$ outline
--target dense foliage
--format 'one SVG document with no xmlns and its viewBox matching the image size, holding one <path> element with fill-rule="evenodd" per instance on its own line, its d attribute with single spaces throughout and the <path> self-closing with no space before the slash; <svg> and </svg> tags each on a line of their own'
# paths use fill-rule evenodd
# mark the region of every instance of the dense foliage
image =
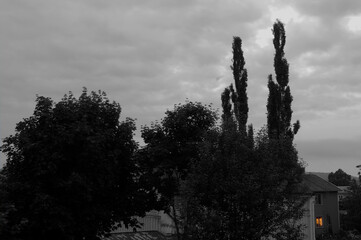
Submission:
<svg viewBox="0 0 361 240">
<path fill-rule="evenodd" d="M 186 227 L 185 234 L 190 239 L 259 239 L 272 236 L 278 239 L 299 239 L 301 235 L 300 227 L 295 220 L 302 217 L 302 208 L 303 202 L 297 191 L 297 185 L 301 180 L 303 169 L 299 164 L 297 154 L 290 141 L 278 142 L 270 141 L 264 130 L 256 138 L 254 150 L 249 148 L 241 142 L 242 135 L 234 131 L 210 132 L 206 141 L 202 144 L 200 161 L 193 164 L 192 173 L 183 186 L 184 206 L 184 215 Z"/>
<path fill-rule="evenodd" d="M 346 173 L 341 169 L 338 169 L 335 173 L 331 172 L 328 176 L 328 181 L 336 185 L 337 186 L 350 186 L 351 182 L 352 182 L 351 175 L 350 175 Z"/>
<path fill-rule="evenodd" d="M 231 94 L 231 98 L 234 106 L 234 110 L 233 108 L 235 119 L 236 117 L 239 132 L 244 136 L 246 135 L 246 127 L 248 116 L 248 110 L 249 112 L 248 103 L 248 99 L 246 90 L 247 88 L 247 84 L 248 78 L 247 69 L 244 68 L 245 64 L 242 47 L 242 40 L 238 37 L 234 37 L 232 46 L 233 54 L 233 64 L 231 67 L 233 74 L 235 86 L 235 91 L 232 84 L 229 88 Z"/>
<path fill-rule="evenodd" d="M 221 97 L 223 111 L 221 124 L 217 126 L 217 113 L 211 106 L 189 101 L 184 104 L 175 105 L 173 110 L 167 110 L 163 119 L 148 126 L 143 126 L 141 131 L 145 146 L 139 149 L 133 140 L 134 122 L 130 119 L 119 123 L 120 105 L 110 102 L 103 93 L 87 93 L 85 89 L 78 100 L 70 94 L 57 104 L 48 98 L 38 97 L 34 115 L 17 124 L 16 134 L 5 139 L 2 151 L 6 153 L 8 159 L 4 169 L 0 174 L 0 196 L 3 200 L 0 206 L 0 238 L 27 239 L 95 239 L 108 232 L 119 223 L 135 224 L 131 216 L 140 216 L 152 208 L 165 210 L 174 221 L 179 238 L 188 239 L 211 239 L 230 240 L 237 239 L 258 240 L 270 237 L 274 239 L 302 239 L 301 225 L 296 221 L 302 217 L 303 196 L 299 186 L 304 171 L 293 144 L 293 139 L 299 128 L 299 121 L 291 127 L 292 111 L 291 107 L 292 99 L 288 76 L 289 66 L 284 56 L 285 32 L 283 24 L 278 21 L 273 26 L 275 54 L 274 62 L 276 83 L 269 77 L 269 94 L 267 106 L 267 126 L 254 136 L 252 124 L 247 127 L 248 111 L 247 81 L 248 75 L 242 49 L 242 41 L 238 36 L 233 39 L 233 70 L 234 84 L 224 90 Z"/>
<path fill-rule="evenodd" d="M 344 230 L 354 230 L 358 231 L 359 234 L 361 234 L 361 185 L 356 183 L 354 180 L 351 185 L 351 194 L 343 200 L 343 207 L 347 214 L 343 215 L 341 221 L 342 219 L 342 223 Z"/>
<path fill-rule="evenodd" d="M 232 87 L 226 88 L 222 95 L 222 105 L 223 109 L 221 129 L 209 131 L 204 140 L 199 146 L 199 159 L 193 163 L 190 175 L 183 184 L 182 193 L 183 207 L 184 239 L 259 239 L 271 237 L 275 239 L 302 239 L 301 225 L 297 220 L 301 218 L 303 214 L 302 208 L 304 201 L 300 186 L 304 169 L 298 159 L 297 152 L 293 145 L 294 131 L 290 136 L 288 128 L 284 128 L 283 133 L 277 130 L 278 136 L 274 135 L 274 130 L 269 130 L 275 126 L 269 123 L 268 129 L 261 130 L 254 140 L 252 126 L 246 133 L 247 115 L 248 109 L 246 89 L 246 78 L 240 78 L 238 73 L 234 73 L 234 78 L 238 90 L 234 91 Z M 281 97 L 278 101 L 279 107 L 289 106 L 288 112 L 282 111 L 273 112 L 274 108 L 269 108 L 268 116 L 274 115 L 278 126 L 289 126 L 292 112 L 289 99 Z M 233 62 L 241 62 L 241 67 L 232 67 L 232 70 L 245 73 L 244 67 L 243 51 L 234 48 L 242 46 L 239 38 L 234 38 L 233 49 Z M 280 76 L 278 68 L 286 65 L 275 64 L 276 72 Z M 273 28 L 284 28 L 281 23 L 277 22 Z M 280 37 L 275 29 L 275 39 Z M 287 63 L 282 54 L 283 62 Z M 289 86 L 287 92 L 290 96 Z M 283 114 L 288 114 L 286 118 Z M 276 85 L 278 89 L 282 89 Z"/>
<path fill-rule="evenodd" d="M 150 171 L 149 177 L 156 178 L 153 180 L 161 181 L 155 184 L 162 194 L 162 197 L 172 198 L 178 190 L 180 181 L 185 179 L 189 170 L 190 163 L 192 159 L 199 158 L 198 154 L 198 143 L 202 141 L 204 133 L 214 127 L 216 122 L 217 116 L 216 112 L 209 106 L 203 105 L 198 102 L 187 102 L 184 104 L 175 105 L 173 110 L 167 110 L 164 117 L 159 124 L 157 121 L 150 126 L 142 126 L 142 136 L 147 146 L 138 151 L 138 155 L 141 165 L 145 171 Z"/>
<path fill-rule="evenodd" d="M 167 110 L 164 118 L 159 122 L 154 123 L 150 126 L 144 126 L 142 129 L 142 136 L 147 146 L 139 150 L 137 155 L 143 171 L 142 180 L 146 183 L 156 188 L 159 194 L 159 207 L 163 208 L 173 219 L 176 225 L 177 230 L 179 233 L 179 227 L 175 204 L 175 198 L 179 193 L 180 182 L 186 179 L 190 168 L 190 163 L 194 160 L 199 160 L 198 147 L 199 143 L 203 141 L 205 133 L 214 127 L 218 116 L 211 106 L 189 101 L 184 104 L 175 105 L 173 110 Z"/>
<path fill-rule="evenodd" d="M 292 128 L 291 123 L 292 113 L 291 104 L 293 100 L 290 89 L 288 85 L 289 81 L 289 65 L 286 58 L 284 56 L 284 47 L 286 42 L 286 38 L 284 26 L 282 22 L 278 21 L 273 25 L 273 36 L 274 34 L 273 44 L 275 49 L 274 66 L 276 77 L 276 82 L 272 79 L 272 75 L 269 75 L 268 83 L 269 95 L 267 105 L 267 122 L 269 137 L 277 139 L 281 137 L 286 136 L 293 138 L 300 128 L 300 123 L 297 121 Z"/>
<path fill-rule="evenodd" d="M 2 202 L 0 208 L 7 210 L 1 213 L 6 222 L 0 222 L 0 239 L 94 239 L 110 231 L 115 224 L 122 221 L 126 224 L 133 224 L 132 215 L 143 215 L 145 211 L 150 209 L 152 198 L 147 191 L 142 190 L 137 182 L 138 170 L 132 158 L 137 146 L 133 139 L 134 123 L 131 118 L 119 123 L 121 109 L 119 104 L 109 101 L 103 92 L 88 94 L 85 88 L 78 100 L 71 93 L 56 104 L 47 97 L 37 97 L 35 110 L 32 116 L 23 120 L 16 125 L 16 134 L 6 138 L 1 149 L 7 156 L 7 161 L 1 175 L 1 183 L 0 194 L 6 196 L 6 202 Z"/>
</svg>

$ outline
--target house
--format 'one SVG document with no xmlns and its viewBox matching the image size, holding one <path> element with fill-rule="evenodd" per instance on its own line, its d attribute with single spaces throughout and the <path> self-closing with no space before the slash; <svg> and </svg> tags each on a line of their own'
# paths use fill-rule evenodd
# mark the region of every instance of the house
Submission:
<svg viewBox="0 0 361 240">
<path fill-rule="evenodd" d="M 338 186 L 338 187 L 340 190 L 338 194 L 339 204 L 340 215 L 343 215 L 347 214 L 346 210 L 344 208 L 343 203 L 345 199 L 346 198 L 351 195 L 351 187 L 349 186 Z"/>
<path fill-rule="evenodd" d="M 307 200 L 304 205 L 304 215 L 301 222 L 305 227 L 303 232 L 305 236 L 305 240 L 315 240 L 316 237 L 324 233 L 331 233 L 335 234 L 339 232 L 340 228 L 339 205 L 338 192 L 341 190 L 333 184 L 313 174 L 305 174 L 303 177 L 303 186 L 306 193 Z M 170 216 L 162 211 L 155 211 L 155 210 L 147 213 L 144 218 L 137 218 L 142 225 L 140 228 L 136 229 L 126 228 L 122 227 L 113 232 L 109 238 L 105 240 L 131 240 L 136 239 L 143 240 L 158 239 L 160 240 L 174 238 L 176 231 L 174 223 Z"/>
<path fill-rule="evenodd" d="M 116 233 L 111 233 L 109 237 L 103 239 L 106 240 L 168 240 L 163 234 L 157 231 L 145 231 L 143 232 L 136 232 Z"/>
<path fill-rule="evenodd" d="M 141 225 L 140 228 L 135 229 L 131 228 L 127 228 L 124 226 L 113 231 L 113 233 L 136 232 L 158 231 L 159 232 L 166 236 L 170 236 L 176 234 L 176 231 L 174 223 L 170 216 L 163 211 L 159 211 L 153 210 L 151 211 L 146 213 L 145 217 L 136 217 L 136 218 Z"/>
<path fill-rule="evenodd" d="M 311 232 L 314 230 L 316 237 L 320 235 L 325 233 L 329 233 L 334 234 L 339 233 L 340 229 L 339 202 L 338 196 L 339 188 L 333 184 L 313 174 L 305 174 L 303 177 L 303 182 L 307 192 L 313 196 L 306 204 L 309 204 L 309 206 L 305 208 L 309 211 L 308 215 L 303 216 L 309 216 L 313 217 L 313 222 L 308 225 L 306 229 Z"/>
<path fill-rule="evenodd" d="M 312 196 L 309 196 L 303 207 L 304 213 L 300 223 L 306 227 L 303 229 L 304 239 L 307 240 L 314 240 L 316 239 L 315 232 L 315 216 L 314 209 L 315 201 L 315 197 L 311 195 Z"/>
<path fill-rule="evenodd" d="M 141 226 L 138 228 L 127 228 L 123 226 L 113 231 L 109 237 L 103 238 L 105 240 L 164 240 L 175 239 L 176 229 L 173 221 L 170 216 L 163 211 L 153 210 L 147 213 L 146 213 L 145 217 L 136 217 Z"/>
<path fill-rule="evenodd" d="M 339 202 L 341 202 L 347 197 L 351 195 L 351 187 L 349 186 L 336 186 L 340 189 L 338 194 L 339 200 Z"/>
</svg>

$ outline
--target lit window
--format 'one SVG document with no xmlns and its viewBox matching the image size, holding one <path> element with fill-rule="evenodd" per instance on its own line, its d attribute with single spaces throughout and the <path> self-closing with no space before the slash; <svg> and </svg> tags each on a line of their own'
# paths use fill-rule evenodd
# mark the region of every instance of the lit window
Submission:
<svg viewBox="0 0 361 240">
<path fill-rule="evenodd" d="M 322 217 L 316 217 L 316 227 L 323 227 L 323 221 Z"/>
</svg>

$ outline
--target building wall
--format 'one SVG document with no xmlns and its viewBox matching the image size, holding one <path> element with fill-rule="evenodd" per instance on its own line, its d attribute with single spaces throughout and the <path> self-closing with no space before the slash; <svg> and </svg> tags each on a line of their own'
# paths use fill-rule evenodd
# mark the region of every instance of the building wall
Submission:
<svg viewBox="0 0 361 240">
<path fill-rule="evenodd" d="M 321 194 L 321 204 L 318 204 L 316 200 L 315 205 L 315 228 L 316 236 L 321 234 L 324 233 L 330 233 L 334 234 L 339 232 L 340 229 L 339 214 L 338 208 L 339 210 L 338 201 L 338 196 L 337 192 L 322 192 L 320 193 L 315 193 L 317 194 Z M 316 218 L 318 217 L 322 217 L 323 222 L 323 226 L 321 227 L 317 227 L 316 224 Z"/>
<path fill-rule="evenodd" d="M 165 235 L 171 235 L 176 234 L 176 231 L 175 226 L 171 218 L 163 211 L 158 211 L 154 210 L 149 212 L 148 212 L 145 217 L 141 218 L 142 217 L 136 217 L 137 220 L 142 224 L 140 228 L 135 229 L 131 228 L 127 228 L 124 226 L 113 231 L 113 233 L 133 232 L 135 231 L 139 232 L 148 231 L 157 231 L 162 233 Z"/>
<path fill-rule="evenodd" d="M 314 220 L 315 218 L 314 211 L 315 197 L 313 196 L 309 198 L 304 205 L 303 209 L 305 211 L 302 219 L 301 220 L 301 224 L 305 225 L 304 226 L 303 230 L 304 238 L 306 240 L 315 240 L 315 225 Z"/>
<path fill-rule="evenodd" d="M 343 215 L 347 214 L 347 212 L 344 207 L 344 202 L 345 198 L 346 198 L 351 195 L 350 186 L 339 186 L 337 187 L 341 190 L 338 193 L 339 204 L 339 208 L 340 216 Z"/>
</svg>

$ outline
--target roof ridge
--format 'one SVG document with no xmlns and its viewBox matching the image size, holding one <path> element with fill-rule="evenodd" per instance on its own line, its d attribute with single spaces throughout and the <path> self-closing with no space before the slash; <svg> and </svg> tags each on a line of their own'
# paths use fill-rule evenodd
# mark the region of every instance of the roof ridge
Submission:
<svg viewBox="0 0 361 240">
<path fill-rule="evenodd" d="M 338 188 L 338 186 L 329 181 L 326 180 L 322 178 L 321 177 L 314 174 L 310 174 L 313 175 L 319 178 L 326 183 L 330 185 L 331 185 L 339 190 L 340 190 L 342 189 Z"/>
<path fill-rule="evenodd" d="M 304 174 L 303 176 L 304 182 L 311 192 L 336 192 L 341 191 L 337 186 L 331 183 L 319 176 L 315 174 L 309 174 Z"/>
</svg>

